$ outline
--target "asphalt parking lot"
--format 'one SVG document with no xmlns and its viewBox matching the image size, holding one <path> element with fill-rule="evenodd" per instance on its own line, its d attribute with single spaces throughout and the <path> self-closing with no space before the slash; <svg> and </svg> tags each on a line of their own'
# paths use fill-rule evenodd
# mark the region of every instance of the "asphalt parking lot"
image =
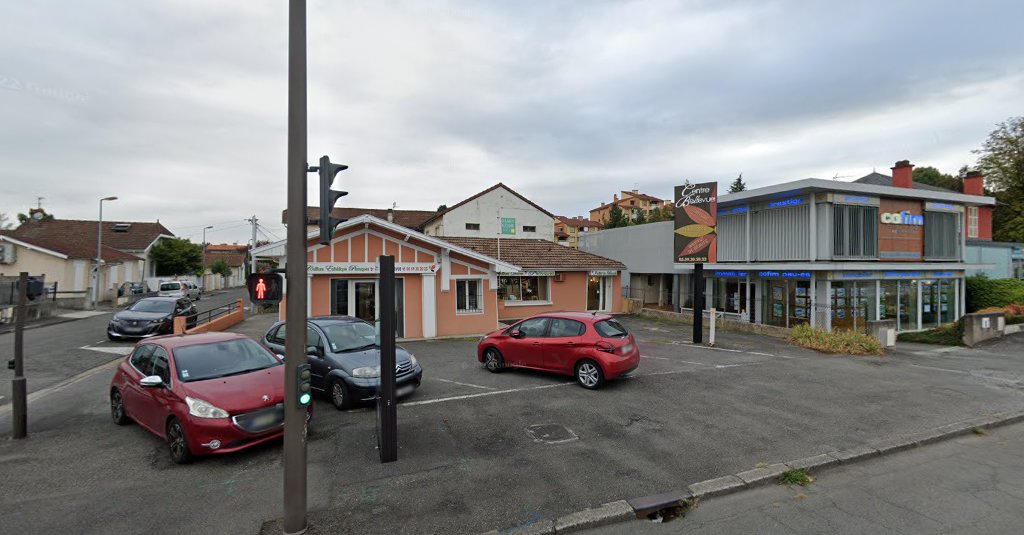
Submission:
<svg viewBox="0 0 1024 535">
<path fill-rule="evenodd" d="M 717 349 L 692 346 L 686 326 L 624 317 L 640 344 L 643 362 L 632 378 L 612 382 L 602 391 L 586 391 L 569 378 L 522 371 L 490 374 L 475 361 L 475 339 L 405 343 L 425 367 L 423 386 L 399 405 L 399 462 L 381 466 L 375 452 L 375 414 L 370 407 L 340 413 L 319 399 L 309 435 L 309 504 L 311 525 L 321 533 L 475 533 L 513 527 L 611 501 L 684 487 L 689 483 L 776 462 L 852 447 L 897 432 L 910 432 L 1024 406 L 1024 343 L 1015 339 L 978 350 L 937 351 L 927 346 L 908 346 L 883 358 L 828 356 L 795 348 L 773 338 L 721 332 Z M 0 442 L 0 465 L 5 476 L 0 492 L 1 532 L 70 531 L 88 533 L 180 532 L 255 533 L 281 515 L 282 490 L 279 443 L 182 467 L 171 465 L 164 444 L 136 426 L 117 427 L 110 423 L 105 392 L 110 373 L 100 373 L 55 392 L 30 407 L 30 440 Z M 240 330 L 259 334 L 273 319 L 265 316 L 241 325 Z M 9 433 L 9 419 L 2 419 L 0 432 Z"/>
</svg>

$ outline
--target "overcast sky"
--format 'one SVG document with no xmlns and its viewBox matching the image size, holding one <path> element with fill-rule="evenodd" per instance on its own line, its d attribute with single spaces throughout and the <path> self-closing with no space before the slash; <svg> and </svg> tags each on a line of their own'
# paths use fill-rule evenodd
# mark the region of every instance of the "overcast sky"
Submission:
<svg viewBox="0 0 1024 535">
<path fill-rule="evenodd" d="M 750 188 L 807 177 L 852 179 L 902 159 L 956 173 L 999 121 L 1024 113 L 1024 5 L 1019 1 L 767 1 L 506 2 L 354 1 L 309 2 L 309 159 L 325 154 L 352 167 L 338 181 L 350 193 L 339 205 L 423 209 L 454 203 L 501 180 L 555 214 L 580 215 L 625 188 L 665 197 L 681 182 L 717 180 L 724 189 L 741 171 Z M 286 0 L 64 1 L 6 2 L 0 20 L 0 210 L 13 217 L 44 197 L 43 207 L 60 218 L 95 219 L 99 197 L 116 194 L 121 200 L 105 204 L 105 219 L 162 221 L 175 233 L 199 241 L 201 226 L 213 224 L 210 242 L 245 242 L 250 234 L 243 219 L 255 213 L 274 235 L 284 237 L 279 215 L 285 204 L 287 61 L 287 4 Z"/>
</svg>

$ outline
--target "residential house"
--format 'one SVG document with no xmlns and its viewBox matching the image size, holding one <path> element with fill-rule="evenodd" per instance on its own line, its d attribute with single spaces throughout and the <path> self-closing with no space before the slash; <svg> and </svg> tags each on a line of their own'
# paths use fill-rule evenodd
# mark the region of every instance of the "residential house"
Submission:
<svg viewBox="0 0 1024 535">
<path fill-rule="evenodd" d="M 623 215 L 631 220 L 636 220 L 642 212 L 648 220 L 655 210 L 661 211 L 664 206 L 671 206 L 670 202 L 653 196 L 642 193 L 635 189 L 631 191 L 621 191 L 621 198 L 615 194 L 611 203 L 603 203 L 598 207 L 590 210 L 590 219 L 605 224 L 610 222 L 612 206 L 618 206 L 623 213 Z"/>
<path fill-rule="evenodd" d="M 202 287 L 207 290 L 214 290 L 241 286 L 245 285 L 247 269 L 247 264 L 249 257 L 249 245 L 229 244 L 207 244 L 205 252 L 207 269 L 217 261 L 223 260 L 231 270 L 231 275 L 226 277 L 216 274 L 206 273 Z"/>
<path fill-rule="evenodd" d="M 593 232 L 603 229 L 603 224 L 594 220 L 585 219 L 581 216 L 573 217 L 555 216 L 555 235 L 557 243 L 568 246 L 574 249 L 579 249 L 579 243 L 580 235 L 589 232 Z"/>
<path fill-rule="evenodd" d="M 555 242 L 554 215 L 502 183 L 493 186 L 435 214 L 422 224 L 422 229 L 425 234 L 432 236 L 455 237 L 494 237 L 499 236 L 503 239 L 541 239 Z"/>
</svg>

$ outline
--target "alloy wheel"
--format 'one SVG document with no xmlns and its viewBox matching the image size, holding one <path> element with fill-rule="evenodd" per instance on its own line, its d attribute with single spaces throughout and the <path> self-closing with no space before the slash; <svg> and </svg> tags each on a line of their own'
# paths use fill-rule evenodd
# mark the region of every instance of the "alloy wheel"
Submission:
<svg viewBox="0 0 1024 535">
<path fill-rule="evenodd" d="M 345 400 L 344 386 L 338 381 L 334 381 L 331 392 L 332 403 L 339 409 L 345 406 Z"/>
<path fill-rule="evenodd" d="M 583 386 L 590 388 L 597 386 L 599 379 L 599 371 L 595 365 L 589 362 L 585 362 L 579 366 L 577 373 L 578 379 Z"/>
<path fill-rule="evenodd" d="M 124 420 L 124 406 L 121 394 L 115 389 L 111 396 L 111 415 L 114 422 L 120 425 Z"/>
<path fill-rule="evenodd" d="M 168 441 L 173 460 L 180 463 L 180 460 L 185 458 L 187 445 L 186 446 L 184 433 L 180 423 L 176 421 L 170 424 L 168 428 Z"/>
</svg>

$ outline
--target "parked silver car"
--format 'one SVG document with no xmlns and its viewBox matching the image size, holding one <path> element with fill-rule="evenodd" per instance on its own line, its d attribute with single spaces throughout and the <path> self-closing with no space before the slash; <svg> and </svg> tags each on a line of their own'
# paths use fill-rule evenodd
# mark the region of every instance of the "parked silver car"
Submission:
<svg viewBox="0 0 1024 535">
<path fill-rule="evenodd" d="M 166 297 L 187 298 L 191 300 L 196 301 L 200 299 L 200 291 L 197 285 L 190 281 L 165 281 L 161 283 L 158 293 L 158 297 Z"/>
</svg>

